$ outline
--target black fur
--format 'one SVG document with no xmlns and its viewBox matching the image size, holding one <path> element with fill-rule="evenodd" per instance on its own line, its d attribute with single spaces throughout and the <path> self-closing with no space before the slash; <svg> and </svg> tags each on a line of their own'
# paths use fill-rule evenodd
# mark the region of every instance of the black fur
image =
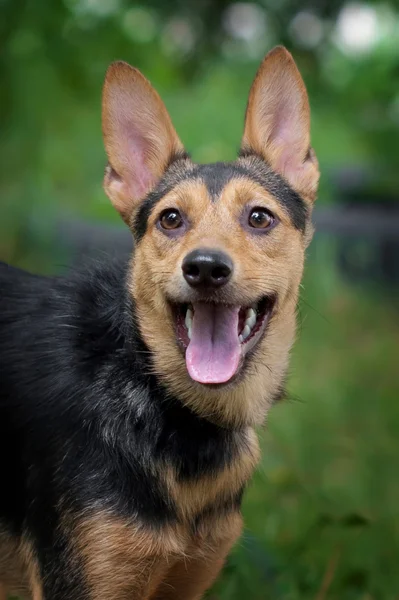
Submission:
<svg viewBox="0 0 399 600">
<path fill-rule="evenodd" d="M 161 383 L 150 374 L 149 355 L 134 323 L 134 308 L 125 291 L 126 266 L 122 264 L 100 266 L 63 278 L 36 277 L 0 263 L 0 469 L 4 493 L 0 495 L 0 519 L 18 534 L 25 525 L 43 547 L 52 546 L 60 514 L 66 510 L 78 514 L 85 510 L 104 507 L 130 517 L 137 515 L 152 528 L 177 519 L 176 511 L 158 478 L 151 474 L 151 465 L 159 461 L 175 465 L 180 477 L 186 479 L 217 471 L 234 459 L 241 437 L 239 433 L 224 429 L 196 416 L 179 402 L 167 396 Z"/>
<path fill-rule="evenodd" d="M 257 155 L 244 153 L 239 161 L 231 162 L 221 162 L 209 164 L 194 164 L 179 157 L 172 162 L 157 186 L 147 197 L 140 208 L 133 224 L 133 229 L 136 241 L 140 241 L 146 232 L 148 219 L 155 205 L 178 184 L 188 179 L 201 180 L 206 186 L 212 201 L 217 201 L 223 189 L 231 179 L 246 178 L 253 180 L 267 190 L 283 207 L 287 211 L 294 226 L 304 233 L 308 216 L 308 212 L 305 202 L 297 192 L 293 190 L 285 179 L 276 173 Z"/>
</svg>

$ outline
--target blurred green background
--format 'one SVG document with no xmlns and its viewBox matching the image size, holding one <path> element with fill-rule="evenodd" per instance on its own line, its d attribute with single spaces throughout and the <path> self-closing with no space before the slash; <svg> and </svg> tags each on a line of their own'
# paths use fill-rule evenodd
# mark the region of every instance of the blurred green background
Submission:
<svg viewBox="0 0 399 600">
<path fill-rule="evenodd" d="M 313 142 L 323 172 L 315 217 L 317 233 L 311 246 L 299 306 L 299 336 L 293 353 L 287 400 L 272 410 L 262 436 L 263 460 L 243 503 L 247 529 L 210 596 L 215 600 L 312 599 L 399 600 L 399 332 L 398 311 L 399 253 L 399 4 L 395 2 L 369 2 L 266 0 L 259 2 L 232 2 L 228 0 L 162 0 L 138 3 L 125 0 L 0 0 L 0 198 L 0 258 L 38 272 L 59 272 L 88 252 L 118 253 L 128 248 L 128 238 L 100 186 L 105 160 L 101 137 L 100 110 L 101 87 L 107 64 L 121 58 L 139 67 L 160 91 L 180 135 L 195 160 L 206 162 L 233 158 L 238 150 L 248 89 L 262 56 L 274 45 L 282 42 L 292 51 L 308 87 L 312 110 Z"/>
</svg>

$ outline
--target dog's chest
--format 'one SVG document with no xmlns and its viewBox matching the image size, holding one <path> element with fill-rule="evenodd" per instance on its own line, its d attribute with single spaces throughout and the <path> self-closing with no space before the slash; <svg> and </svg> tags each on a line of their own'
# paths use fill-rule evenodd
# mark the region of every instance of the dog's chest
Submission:
<svg viewBox="0 0 399 600">
<path fill-rule="evenodd" d="M 196 531 L 205 531 L 205 526 L 209 523 L 211 528 L 214 521 L 227 514 L 239 510 L 244 487 L 252 475 L 258 461 L 259 455 L 258 439 L 252 430 L 246 437 L 245 442 L 239 450 L 234 458 L 223 467 L 217 470 L 191 477 L 181 477 L 172 466 L 168 466 L 163 473 L 163 477 L 169 499 L 173 502 L 179 522 L 192 524 Z"/>
</svg>

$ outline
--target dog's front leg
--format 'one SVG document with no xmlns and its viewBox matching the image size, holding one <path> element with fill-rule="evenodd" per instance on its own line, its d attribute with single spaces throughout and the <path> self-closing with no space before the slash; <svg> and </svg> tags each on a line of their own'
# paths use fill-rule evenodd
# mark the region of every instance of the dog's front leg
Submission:
<svg viewBox="0 0 399 600">
<path fill-rule="evenodd" d="M 149 527 L 142 524 L 138 525 L 131 521 L 104 511 L 100 511 L 85 518 L 76 519 L 64 529 L 68 543 L 68 556 L 60 568 L 53 564 L 44 580 L 44 600 L 144 600 L 148 600 L 157 588 L 170 566 L 166 549 L 168 536 L 161 531 L 154 531 Z"/>
<path fill-rule="evenodd" d="M 74 572 L 70 565 L 53 564 L 51 569 L 43 574 L 42 594 L 38 596 L 31 596 L 32 600 L 149 600 L 157 587 L 166 570 L 166 563 L 157 559 L 151 558 L 133 560 L 132 557 L 120 557 L 116 560 L 105 553 L 99 561 L 97 567 L 92 564 L 92 571 L 88 573 L 80 572 Z"/>
<path fill-rule="evenodd" d="M 240 536 L 242 528 L 242 519 L 240 514 L 233 514 L 216 524 L 212 535 L 206 536 L 202 541 L 188 549 L 186 558 L 181 559 L 172 566 L 151 600 L 200 600 L 216 579 L 225 562 L 227 556 L 233 545 Z"/>
<path fill-rule="evenodd" d="M 32 549 L 37 561 L 35 588 L 31 585 L 31 600 L 149 600 L 170 567 L 163 544 L 165 538 L 159 530 L 156 534 L 150 528 L 116 516 L 106 511 L 99 511 L 84 518 L 75 516 L 65 519 L 53 537 L 53 543 L 45 544 L 36 543 Z"/>
</svg>

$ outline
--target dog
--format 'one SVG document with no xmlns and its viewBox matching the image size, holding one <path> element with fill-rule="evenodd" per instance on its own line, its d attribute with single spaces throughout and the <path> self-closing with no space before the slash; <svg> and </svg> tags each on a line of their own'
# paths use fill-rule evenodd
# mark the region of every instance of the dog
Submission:
<svg viewBox="0 0 399 600">
<path fill-rule="evenodd" d="M 118 600 L 197 600 L 213 584 L 242 529 L 240 508 L 243 492 L 260 458 L 255 428 L 263 423 L 270 406 L 282 395 L 295 328 L 297 299 L 307 247 L 313 234 L 311 215 L 319 178 L 318 164 L 310 142 L 310 112 L 306 89 L 291 54 L 279 46 L 264 58 L 250 91 L 240 152 L 235 162 L 196 165 L 186 153 L 162 101 L 147 79 L 137 70 L 123 62 L 112 63 L 107 72 L 103 92 L 102 117 L 105 148 L 108 158 L 104 181 L 105 192 L 134 236 L 134 252 L 129 262 L 91 263 L 63 277 L 46 278 L 0 264 L 0 458 L 2 485 L 0 500 L 0 578 L 3 592 L 35 600 L 85 600 L 107 598 Z"/>
</svg>

